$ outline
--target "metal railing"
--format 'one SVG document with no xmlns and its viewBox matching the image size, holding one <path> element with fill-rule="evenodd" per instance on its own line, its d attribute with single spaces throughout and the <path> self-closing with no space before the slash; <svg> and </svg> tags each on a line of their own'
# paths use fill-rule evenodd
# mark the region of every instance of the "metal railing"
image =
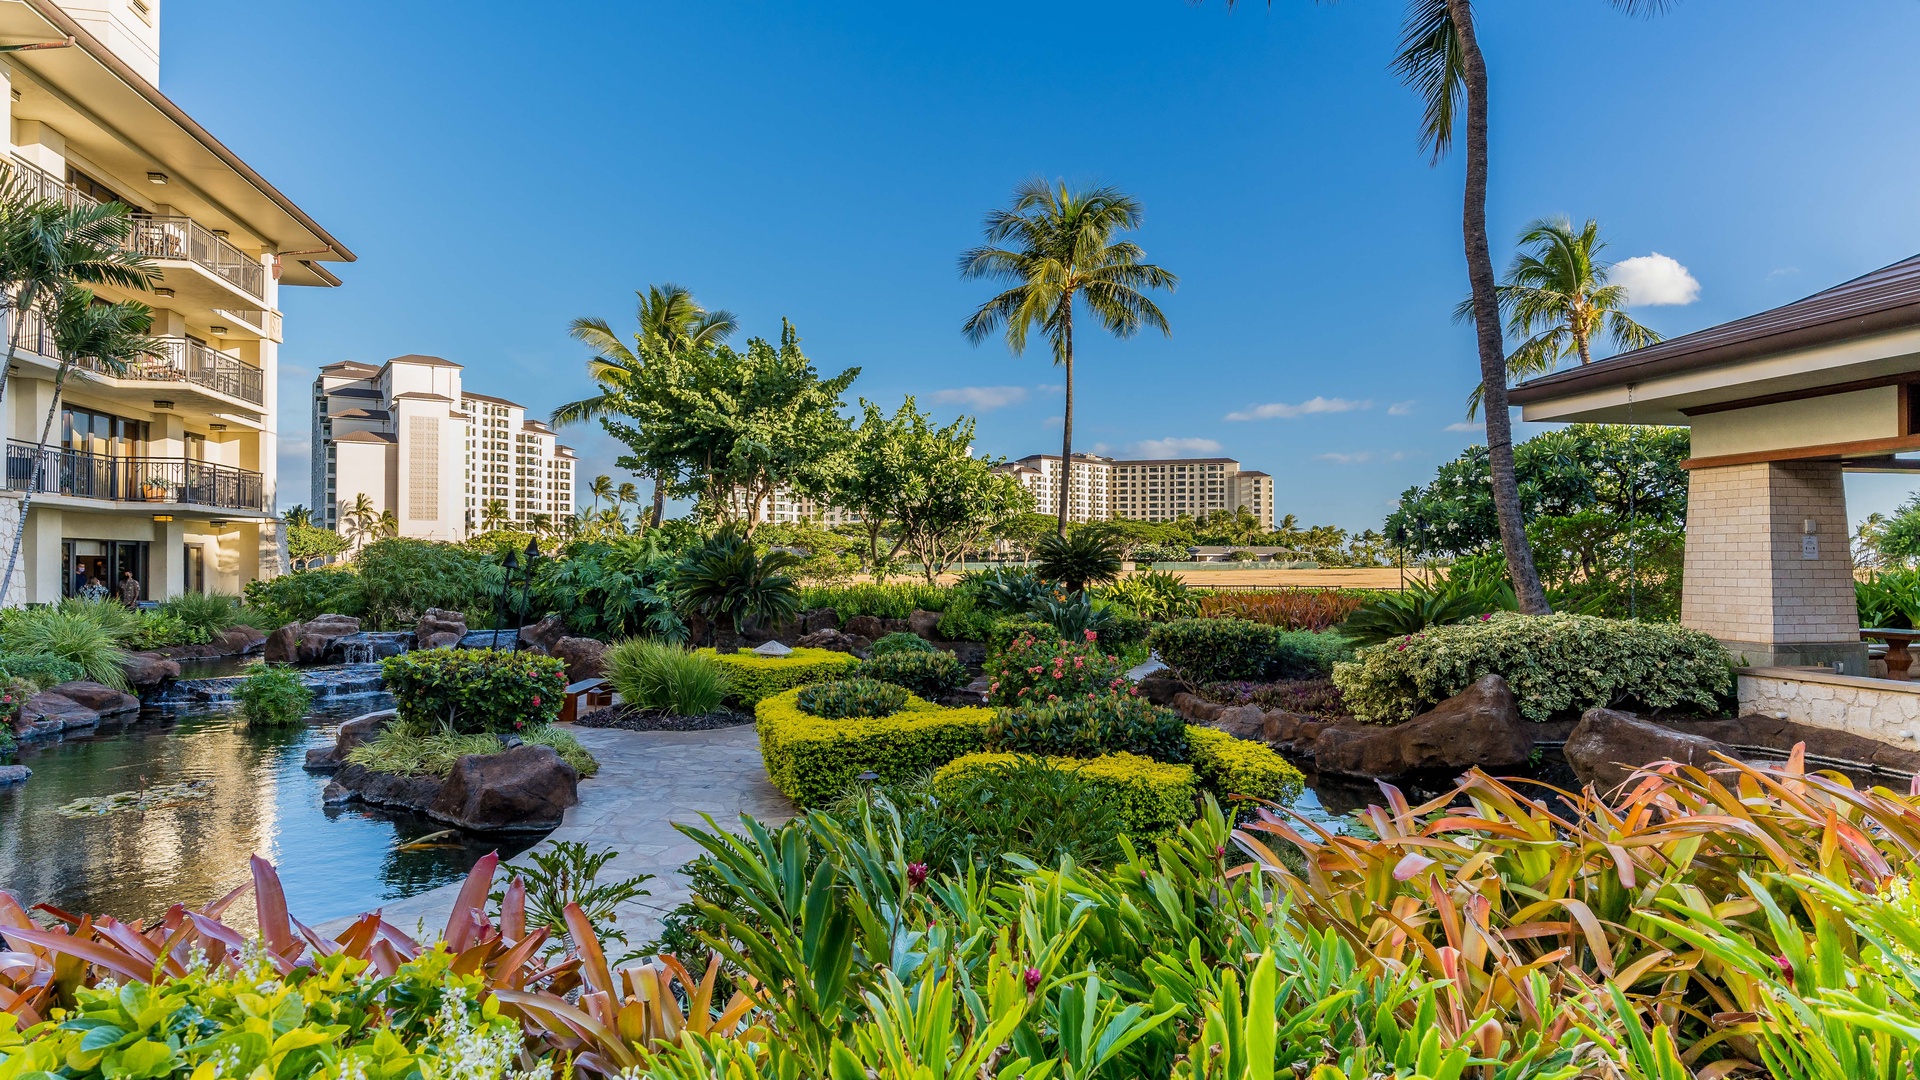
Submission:
<svg viewBox="0 0 1920 1080">
<path fill-rule="evenodd" d="M 152 216 L 134 208 L 128 248 L 154 258 L 194 262 L 259 300 L 265 298 L 265 268 L 262 263 L 187 216 Z M 99 205 L 97 200 L 31 162 L 15 156 L 13 163 L 15 172 L 33 196 L 60 201 L 67 205 Z"/>
<path fill-rule="evenodd" d="M 39 477 L 35 492 L 109 501 L 195 505 L 227 509 L 261 511 L 265 505 L 264 481 L 261 473 L 187 458 L 107 455 L 50 447 L 43 451 L 31 443 L 10 440 L 6 447 L 6 485 L 9 490 L 26 491 L 33 482 L 37 462 Z"/>
<path fill-rule="evenodd" d="M 256 405 L 264 404 L 264 376 L 261 370 L 232 355 L 213 349 L 201 342 L 183 337 L 159 337 L 160 351 L 116 371 L 96 359 L 83 357 L 74 363 L 77 368 L 111 378 L 161 382 L 186 382 L 235 397 Z M 21 314 L 20 347 L 50 358 L 57 358 L 51 330 L 42 311 L 32 310 Z"/>
</svg>

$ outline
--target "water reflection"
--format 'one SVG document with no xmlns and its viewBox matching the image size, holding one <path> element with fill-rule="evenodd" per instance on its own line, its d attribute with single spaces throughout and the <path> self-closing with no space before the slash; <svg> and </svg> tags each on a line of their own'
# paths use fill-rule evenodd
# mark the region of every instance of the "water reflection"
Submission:
<svg viewBox="0 0 1920 1080">
<path fill-rule="evenodd" d="M 292 912 L 308 924 L 358 912 L 456 880 L 489 850 L 510 858 L 529 847 L 539 836 L 487 839 L 454 834 L 412 851 L 401 849 L 445 828 L 421 816 L 361 807 L 324 807 L 320 797 L 326 781 L 301 769 L 307 748 L 330 742 L 340 721 L 391 704 L 384 694 L 323 701 L 305 728 L 246 729 L 235 711 L 213 705 L 166 713 L 150 709 L 126 724 L 105 725 L 89 735 L 23 749 L 17 760 L 35 771 L 28 783 L 0 790 L 0 886 L 23 901 L 126 918 L 156 916 L 173 900 L 201 905 L 250 880 L 248 857 L 257 853 L 278 865 Z M 62 816 L 57 808 L 76 799 L 195 780 L 208 783 L 210 797 L 86 819 Z M 232 923 L 250 928 L 253 910 L 249 902 L 230 912 Z"/>
</svg>

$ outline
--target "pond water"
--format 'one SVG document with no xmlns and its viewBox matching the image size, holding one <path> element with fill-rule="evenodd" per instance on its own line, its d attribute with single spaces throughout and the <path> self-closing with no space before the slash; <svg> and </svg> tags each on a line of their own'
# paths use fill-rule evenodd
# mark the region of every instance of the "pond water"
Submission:
<svg viewBox="0 0 1920 1080">
<path fill-rule="evenodd" d="M 0 886 L 25 904 L 48 903 L 70 911 L 151 918 L 175 900 L 199 906 L 250 880 L 249 855 L 258 854 L 276 864 L 293 914 L 309 925 L 362 911 L 457 880 L 490 850 L 512 858 L 539 840 L 537 834 L 492 839 L 452 831 L 422 816 L 362 806 L 326 807 L 320 801 L 327 779 L 302 769 L 306 749 L 331 743 L 339 722 L 392 705 L 389 696 L 377 693 L 320 699 L 304 728 L 250 729 L 232 706 L 200 704 L 143 711 L 138 718 L 51 743 L 24 746 L 16 759 L 34 771 L 26 783 L 0 788 Z M 190 782 L 203 782 L 205 795 L 100 816 L 66 817 L 58 809 L 74 800 Z M 251 899 L 228 910 L 229 922 L 243 930 L 253 927 Z"/>
<path fill-rule="evenodd" d="M 181 670 L 180 681 L 246 675 L 251 668 L 264 662 L 264 658 L 256 654 L 178 660 Z"/>
</svg>

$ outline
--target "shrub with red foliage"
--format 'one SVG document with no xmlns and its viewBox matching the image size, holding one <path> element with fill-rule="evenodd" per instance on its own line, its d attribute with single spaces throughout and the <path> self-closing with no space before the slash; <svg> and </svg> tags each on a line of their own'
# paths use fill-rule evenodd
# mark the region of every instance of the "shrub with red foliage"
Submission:
<svg viewBox="0 0 1920 1080">
<path fill-rule="evenodd" d="M 1341 590 L 1280 589 L 1268 592 L 1217 592 L 1204 595 L 1199 599 L 1202 618 L 1238 618 L 1292 630 L 1324 631 L 1338 625 L 1368 600 L 1364 593 Z"/>
</svg>

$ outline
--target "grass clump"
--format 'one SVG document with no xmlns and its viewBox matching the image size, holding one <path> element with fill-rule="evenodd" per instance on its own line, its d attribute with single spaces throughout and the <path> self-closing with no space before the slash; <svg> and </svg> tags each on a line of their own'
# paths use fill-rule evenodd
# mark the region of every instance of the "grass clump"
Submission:
<svg viewBox="0 0 1920 1080">
<path fill-rule="evenodd" d="M 291 666 L 262 664 L 254 668 L 234 692 L 250 726 L 282 727 L 301 724 L 313 699 L 313 692 L 304 685 L 299 675 Z"/>
<path fill-rule="evenodd" d="M 626 639 L 611 646 L 605 657 L 607 677 L 628 705 L 661 710 L 682 716 L 703 716 L 718 710 L 731 687 L 727 673 L 711 655 L 690 651 L 676 644 L 644 639 Z"/>
<path fill-rule="evenodd" d="M 401 720 L 389 725 L 377 738 L 350 751 L 346 761 L 379 772 L 409 776 L 446 777 L 460 757 L 493 754 L 505 749 L 501 737 L 487 732 L 463 734 L 445 730 L 425 730 Z M 597 773 L 598 761 L 570 734 L 548 724 L 534 725 L 518 734 L 524 744 L 549 746 L 584 779 Z"/>
<path fill-rule="evenodd" d="M 161 603 L 160 612 L 177 620 L 193 630 L 204 635 L 207 640 L 243 622 L 243 604 L 239 597 L 227 594 L 211 593 L 185 593 Z"/>
<path fill-rule="evenodd" d="M 80 671 L 78 677 L 123 690 L 128 686 L 121 666 L 126 655 L 110 622 L 98 616 L 104 605 L 82 601 L 65 604 L 55 608 L 14 609 L 0 616 L 0 648 L 11 665 L 15 657 L 45 656 L 61 661 Z M 131 619 L 138 619 L 130 611 L 112 605 Z"/>
</svg>

